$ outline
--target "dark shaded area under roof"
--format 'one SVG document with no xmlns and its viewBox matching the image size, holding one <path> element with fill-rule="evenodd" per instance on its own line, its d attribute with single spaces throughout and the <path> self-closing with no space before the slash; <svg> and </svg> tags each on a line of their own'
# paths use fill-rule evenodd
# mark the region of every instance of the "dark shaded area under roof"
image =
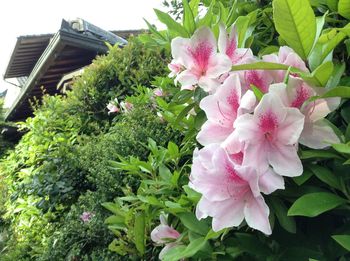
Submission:
<svg viewBox="0 0 350 261">
<path fill-rule="evenodd" d="M 4 75 L 4 78 L 11 78 L 24 76 L 28 76 L 34 67 L 37 61 L 48 45 L 51 38 L 52 38 L 53 34 L 46 34 L 44 35 L 39 35 L 21 36 L 17 38 L 17 41 L 13 52 Z"/>
<path fill-rule="evenodd" d="M 28 76 L 19 95 L 14 103 L 5 116 L 6 121 L 16 121 L 23 120 L 32 115 L 32 110 L 29 102 L 35 97 L 39 100 L 42 96 L 42 86 L 48 95 L 58 93 L 57 84 L 65 74 L 90 64 L 96 55 L 106 53 L 108 49 L 105 43 L 107 41 L 112 44 L 124 45 L 126 40 L 111 33 L 94 26 L 81 19 L 80 18 L 82 27 L 77 27 L 77 23 L 73 24 L 63 20 L 61 28 L 56 34 L 52 35 L 27 36 L 19 37 L 8 66 L 4 78 Z M 131 30 L 124 32 L 127 34 L 137 34 L 139 30 Z M 84 27 L 87 23 L 90 27 Z"/>
</svg>

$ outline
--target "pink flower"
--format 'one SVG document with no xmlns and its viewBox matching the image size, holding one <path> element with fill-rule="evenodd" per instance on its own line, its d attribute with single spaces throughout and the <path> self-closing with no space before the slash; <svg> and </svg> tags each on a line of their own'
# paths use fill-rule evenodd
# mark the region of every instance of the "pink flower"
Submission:
<svg viewBox="0 0 350 261">
<path fill-rule="evenodd" d="M 258 88 L 261 92 L 266 93 L 268 92 L 270 84 L 273 83 L 273 79 L 269 72 L 264 70 L 251 70 L 247 71 L 244 71 L 244 85 L 246 89 L 250 89 L 251 88 L 251 84 Z"/>
<path fill-rule="evenodd" d="M 274 93 L 269 93 L 264 95 L 262 99 L 254 111 L 254 114 L 245 114 L 237 118 L 234 125 L 236 134 L 240 142 L 244 143 L 244 154 L 243 164 L 264 171 L 271 165 L 274 171 L 280 175 L 293 177 L 301 175 L 303 171 L 302 164 L 297 154 L 297 150 L 296 145 L 304 126 L 304 116 L 297 108 L 289 108 L 284 105 L 279 97 Z"/>
<path fill-rule="evenodd" d="M 165 246 L 162 250 L 159 255 L 159 259 L 162 260 L 164 255 L 172 248 L 180 244 L 177 242 L 172 242 L 174 241 L 180 237 L 180 233 L 171 227 L 167 225 L 166 218 L 163 214 L 160 217 L 161 224 L 154 228 L 151 233 L 151 240 L 158 244 L 165 244 Z"/>
<path fill-rule="evenodd" d="M 81 216 L 80 217 L 81 220 L 85 223 L 89 222 L 92 218 L 93 216 L 94 218 L 95 214 L 90 212 L 83 212 Z"/>
<path fill-rule="evenodd" d="M 108 114 L 113 113 L 118 113 L 120 110 L 117 105 L 118 105 L 118 100 L 116 97 L 113 102 L 112 100 L 107 106 L 108 111 L 109 110 Z"/>
<path fill-rule="evenodd" d="M 303 60 L 290 48 L 286 46 L 281 46 L 283 47 L 280 47 L 278 55 L 274 54 L 265 55 L 262 57 L 263 61 L 277 63 L 288 65 L 299 69 L 304 72 L 308 72 L 309 71 L 306 66 Z M 286 72 L 287 71 L 278 70 L 276 71 L 272 71 L 270 72 L 273 77 L 275 81 L 275 83 L 283 82 Z"/>
<path fill-rule="evenodd" d="M 300 136 L 299 143 L 314 149 L 321 149 L 329 146 L 333 143 L 340 143 L 339 139 L 332 129 L 323 119 L 332 111 L 337 108 L 340 102 L 340 98 L 335 98 L 319 99 L 313 102 L 307 103 L 308 99 L 313 96 L 322 94 L 324 88 L 313 88 L 306 84 L 302 79 L 296 78 L 291 76 L 288 82 L 288 86 L 282 83 L 273 85 L 271 87 L 271 92 L 276 93 L 281 99 L 285 106 L 297 108 L 305 115 L 305 122 L 303 130 Z"/>
<path fill-rule="evenodd" d="M 164 93 L 162 89 L 158 88 L 157 88 L 153 90 L 153 94 L 158 97 L 163 97 L 164 95 Z"/>
<path fill-rule="evenodd" d="M 182 65 L 178 63 L 173 59 L 169 65 L 168 63 L 168 67 L 170 71 L 170 72 L 168 76 L 168 77 L 172 78 L 178 75 L 183 69 Z"/>
<path fill-rule="evenodd" d="M 239 64 L 246 63 L 248 59 L 252 58 L 253 56 L 251 49 L 247 48 L 238 48 L 238 37 L 235 25 L 232 28 L 229 34 L 227 34 L 225 27 L 221 24 L 219 28 L 220 32 L 218 42 L 218 46 L 220 53 L 226 54 L 230 59 L 233 65 L 234 64 Z"/>
<path fill-rule="evenodd" d="M 197 136 L 197 141 L 203 145 L 207 145 L 211 143 L 217 143 L 222 142 L 234 131 L 233 125 L 235 120 L 240 114 L 252 111 L 256 102 L 255 95 L 250 91 L 244 94 L 237 74 L 231 74 L 218 89 L 215 94 L 209 95 L 202 99 L 200 103 L 200 108 L 204 110 L 208 120 L 203 125 Z"/>
<path fill-rule="evenodd" d="M 183 66 L 184 70 L 178 74 L 176 78 L 181 84 L 183 86 L 189 87 L 197 84 L 206 91 L 213 91 L 219 84 L 217 79 L 220 75 L 229 71 L 231 67 L 231 61 L 226 55 L 217 53 L 216 39 L 210 29 L 206 27 L 198 28 L 190 39 L 178 37 L 172 40 L 171 47 L 173 59 Z"/>
<path fill-rule="evenodd" d="M 270 168 L 264 173 L 260 175 L 252 168 L 239 165 L 233 162 L 226 152 L 217 144 L 212 144 L 194 152 L 193 164 L 190 179 L 190 187 L 202 194 L 202 196 L 196 208 L 196 215 L 198 219 L 205 218 L 209 216 L 213 218 L 212 223 L 212 227 L 215 232 L 225 228 L 236 227 L 240 225 L 244 219 L 250 227 L 261 231 L 266 234 L 271 234 L 271 229 L 268 218 L 269 214 L 269 209 L 264 200 L 260 192 L 261 191 L 267 194 L 271 193 L 277 189 L 284 188 L 283 178 L 273 172 Z"/>
<path fill-rule="evenodd" d="M 120 103 L 120 106 L 123 108 L 124 112 L 128 112 L 132 110 L 134 106 L 133 105 L 132 103 L 125 101 L 124 101 Z"/>
</svg>

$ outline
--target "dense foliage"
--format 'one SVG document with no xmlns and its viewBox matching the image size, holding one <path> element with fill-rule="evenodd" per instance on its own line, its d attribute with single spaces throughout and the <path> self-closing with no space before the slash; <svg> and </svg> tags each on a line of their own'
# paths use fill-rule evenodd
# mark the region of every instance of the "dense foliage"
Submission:
<svg viewBox="0 0 350 261">
<path fill-rule="evenodd" d="M 1 260 L 169 260 L 346 260 L 350 258 L 349 200 L 350 110 L 349 66 L 348 61 L 350 6 L 346 0 L 323 1 L 289 0 L 259 1 L 250 0 L 226 1 L 166 1 L 175 17 L 156 9 L 158 19 L 167 26 L 167 30 L 160 31 L 148 24 L 151 33 L 139 36 L 122 49 L 111 47 L 109 54 L 97 58 L 76 81 L 66 97 L 45 97 L 43 103 L 22 126 L 27 132 L 11 154 L 0 163 L 0 179 L 7 187 L 1 189 L 0 250 Z M 273 180 L 277 183 L 260 191 L 260 183 L 250 182 L 249 178 L 227 166 L 235 166 L 235 137 L 227 138 L 227 133 L 246 137 L 244 148 L 238 152 L 245 154 L 261 140 L 249 144 L 249 134 L 259 129 L 267 132 L 262 136 L 270 143 L 272 131 L 284 124 L 283 117 L 257 118 L 261 124 L 249 129 L 250 120 L 265 105 L 276 115 L 284 111 L 295 114 L 293 129 L 284 132 L 283 138 L 293 140 L 293 144 L 279 144 L 281 152 L 288 145 L 295 155 L 285 167 L 279 168 L 286 156 L 280 155 L 281 162 L 269 161 L 267 167 L 272 173 L 265 185 Z M 265 173 L 257 175 L 262 156 L 272 152 L 267 145 L 262 153 L 244 163 L 250 170 L 245 172 L 247 176 L 261 178 Z M 310 135 L 300 133 L 307 128 L 305 118 L 319 113 L 323 124 Z M 249 215 L 249 210 L 233 211 L 239 203 L 247 208 L 259 200 L 255 215 Z M 279 100 L 283 95 L 285 104 L 292 93 L 297 93 L 298 101 L 288 107 Z M 277 83 L 281 95 L 272 94 L 272 83 Z M 166 75 L 169 62 L 170 77 L 175 77 L 175 82 Z M 231 93 L 239 89 L 239 100 Z M 323 141 L 326 136 L 331 138 L 330 144 Z M 247 92 L 246 105 L 241 101 Z M 239 113 L 236 102 L 242 102 Z M 251 194 L 240 201 L 248 190 Z M 213 171 L 214 164 L 222 166 Z M 280 104 L 277 110 L 272 104 Z M 323 135 L 316 135 L 322 129 Z"/>
</svg>

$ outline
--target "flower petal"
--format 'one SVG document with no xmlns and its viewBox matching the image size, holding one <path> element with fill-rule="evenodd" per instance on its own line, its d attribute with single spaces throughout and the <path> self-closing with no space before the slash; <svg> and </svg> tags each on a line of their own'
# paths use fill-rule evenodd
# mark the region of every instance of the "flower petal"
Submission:
<svg viewBox="0 0 350 261">
<path fill-rule="evenodd" d="M 247 202 L 244 209 L 244 213 L 245 219 L 248 225 L 253 228 L 258 230 L 261 231 L 267 235 L 270 235 L 272 232 L 268 217 L 269 217 L 269 209 L 264 200 L 262 196 L 257 197 L 249 196 L 251 197 L 247 198 Z"/>
<path fill-rule="evenodd" d="M 287 112 L 284 121 L 279 124 L 278 132 L 277 137 L 278 141 L 286 145 L 293 145 L 297 143 L 301 133 L 304 127 L 304 116 L 298 109 L 294 108 L 287 108 L 286 110 Z"/>
<path fill-rule="evenodd" d="M 300 176 L 303 171 L 303 167 L 300 159 L 297 154 L 297 150 L 295 146 L 291 145 L 280 144 L 276 142 L 276 143 L 272 144 L 268 154 L 268 161 L 272 166 L 274 171 L 278 174 L 284 176 L 293 177 Z"/>
<path fill-rule="evenodd" d="M 269 169 L 259 177 L 259 185 L 260 191 L 264 193 L 265 194 L 270 194 L 276 190 L 279 189 L 284 189 L 284 178 L 274 172 L 271 168 L 267 168 Z"/>
<path fill-rule="evenodd" d="M 339 143 L 340 141 L 338 137 L 334 132 L 332 128 L 323 120 L 322 119 L 315 122 L 309 122 L 305 123 L 305 125 L 299 141 L 302 144 L 310 148 L 317 149 L 323 149 L 330 146 L 330 145 L 335 143 Z"/>
<path fill-rule="evenodd" d="M 232 128 L 223 126 L 219 124 L 208 121 L 206 121 L 202 126 L 196 138 L 199 143 L 204 146 L 208 145 L 212 143 L 220 143 L 224 141 L 232 132 Z"/>
</svg>

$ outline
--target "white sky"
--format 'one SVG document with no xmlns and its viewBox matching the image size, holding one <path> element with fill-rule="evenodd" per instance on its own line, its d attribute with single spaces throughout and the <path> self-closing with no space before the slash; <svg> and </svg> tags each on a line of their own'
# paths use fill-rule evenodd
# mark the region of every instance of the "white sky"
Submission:
<svg viewBox="0 0 350 261">
<path fill-rule="evenodd" d="M 0 44 L 0 92 L 12 85 L 10 85 L 3 81 L 3 75 L 18 36 L 25 35 L 52 33 L 57 32 L 60 26 L 62 18 L 69 19 L 73 19 L 77 17 L 82 18 L 91 23 L 105 30 L 118 30 L 147 28 L 143 20 L 143 17 L 153 24 L 159 26 L 160 24 L 154 13 L 153 8 L 164 9 L 161 4 L 163 0 L 58 0 L 0 0 L 0 31 L 1 35 Z"/>
</svg>

